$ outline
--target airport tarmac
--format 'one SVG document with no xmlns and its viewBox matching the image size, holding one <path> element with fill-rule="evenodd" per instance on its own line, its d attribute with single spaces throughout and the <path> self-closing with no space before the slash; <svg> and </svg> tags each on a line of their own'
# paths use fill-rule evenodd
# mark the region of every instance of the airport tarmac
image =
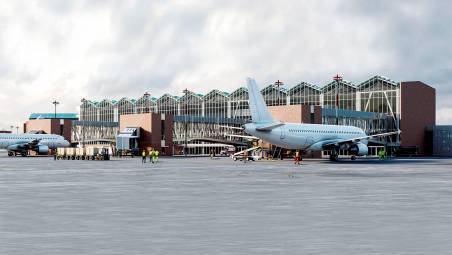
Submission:
<svg viewBox="0 0 452 255">
<path fill-rule="evenodd" d="M 105 161 L 55 161 L 51 158 L 11 158 L 0 156 L 0 254 L 392 254 L 452 254 L 452 159 L 404 159 L 382 162 L 377 160 L 331 163 L 324 160 L 306 160 L 302 166 L 294 166 L 292 161 L 254 162 L 246 164 L 225 158 L 214 160 L 206 158 L 162 158 L 158 164 L 142 164 L 140 158 Z"/>
</svg>

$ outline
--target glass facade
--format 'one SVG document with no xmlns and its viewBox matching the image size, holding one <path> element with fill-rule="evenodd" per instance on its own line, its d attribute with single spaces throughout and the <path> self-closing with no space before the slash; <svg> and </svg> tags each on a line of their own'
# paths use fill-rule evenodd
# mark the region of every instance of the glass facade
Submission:
<svg viewBox="0 0 452 255">
<path fill-rule="evenodd" d="M 357 88 L 357 105 L 356 110 L 359 111 L 376 113 L 378 117 L 371 120 L 369 124 L 370 125 L 366 131 L 370 134 L 395 131 L 399 130 L 400 126 L 400 84 L 387 78 L 380 76 L 375 76 L 361 83 Z M 400 135 L 396 135 L 384 138 L 386 143 L 398 146 L 400 142 Z"/>
<path fill-rule="evenodd" d="M 228 93 L 219 91 L 220 90 L 213 90 L 207 94 L 203 97 L 205 111 L 204 114 L 206 116 L 213 116 L 221 118 L 227 118 L 228 116 Z"/>
<path fill-rule="evenodd" d="M 143 96 L 136 101 L 136 113 L 145 113 L 156 112 L 157 110 L 157 105 L 156 98 L 152 98 L 149 93 L 145 93 Z"/>
<path fill-rule="evenodd" d="M 323 96 L 323 108 L 335 108 L 337 103 L 339 109 L 354 110 L 356 109 L 356 91 L 357 89 L 355 85 L 349 82 L 345 81 L 338 81 L 340 82 L 333 81 L 325 86 L 322 90 Z"/>
<path fill-rule="evenodd" d="M 271 84 L 261 90 L 261 92 L 267 105 L 267 106 L 271 106 L 286 105 L 287 103 L 287 93 L 285 89 Z"/>
<path fill-rule="evenodd" d="M 364 82 L 359 85 L 357 93 L 359 97 L 359 111 L 373 112 L 389 114 L 399 114 L 399 108 L 397 102 L 399 91 L 399 84 L 395 82 L 385 78 L 377 76 L 370 79 Z"/>
<path fill-rule="evenodd" d="M 112 122 L 114 119 L 114 104 L 110 101 L 106 99 L 102 101 L 101 101 L 98 106 L 99 116 L 99 121 L 106 122 Z"/>
<path fill-rule="evenodd" d="M 352 125 L 360 127 L 370 134 L 398 130 L 400 118 L 400 83 L 391 80 L 381 76 L 375 76 L 357 85 L 347 81 L 333 81 L 322 87 L 305 82 L 301 82 L 294 86 L 287 89 L 277 85 L 283 84 L 271 84 L 262 89 L 261 92 L 268 106 L 281 105 L 318 105 L 323 107 L 325 113 L 322 118 L 323 124 L 335 124 L 337 118 L 340 125 Z M 147 92 L 137 100 L 133 99 L 123 98 L 118 101 L 103 100 L 99 102 L 83 99 L 80 108 L 80 121 L 118 122 L 120 115 L 125 114 L 153 112 L 178 116 L 203 117 L 209 118 L 218 125 L 222 119 L 240 119 L 244 121 L 251 119 L 248 103 L 248 90 L 244 87 L 240 87 L 234 91 L 230 93 L 215 89 L 204 95 L 186 90 L 181 97 L 165 94 L 158 98 L 153 98 Z M 193 124 L 189 136 L 200 136 L 200 134 L 208 134 L 212 135 L 219 130 L 210 127 L 206 129 Z M 185 132 L 185 126 L 177 124 L 175 130 L 175 140 L 181 139 Z M 355 112 L 370 112 L 372 115 L 360 116 L 352 113 Z M 393 136 L 392 142 L 399 142 L 398 136 Z M 336 116 L 336 103 L 341 111 Z M 191 133 L 198 130 L 200 131 L 195 135 Z"/>
<path fill-rule="evenodd" d="M 157 100 L 157 109 L 156 107 L 157 112 L 164 114 L 168 114 L 179 115 L 178 107 L 179 105 L 178 100 L 179 98 L 168 94 L 164 94 L 163 96 L 158 99 Z"/>
<path fill-rule="evenodd" d="M 240 88 L 236 90 L 229 95 L 229 101 L 230 105 L 228 105 L 229 109 L 230 109 L 230 113 L 227 117 L 232 117 L 240 119 L 251 119 L 251 117 L 248 102 L 248 92 L 246 88 L 242 87 L 240 87 Z"/>
<path fill-rule="evenodd" d="M 310 84 L 305 82 L 301 82 L 289 90 L 288 93 L 291 106 L 292 105 L 304 104 L 307 105 L 321 105 L 321 99 L 320 99 L 322 92 L 320 88 L 318 86 Z"/>
<path fill-rule="evenodd" d="M 433 143 L 432 145 L 433 149 L 433 155 L 436 156 L 444 156 L 448 157 L 452 156 L 452 126 L 440 125 L 429 128 L 431 133 L 432 131 Z"/>
</svg>

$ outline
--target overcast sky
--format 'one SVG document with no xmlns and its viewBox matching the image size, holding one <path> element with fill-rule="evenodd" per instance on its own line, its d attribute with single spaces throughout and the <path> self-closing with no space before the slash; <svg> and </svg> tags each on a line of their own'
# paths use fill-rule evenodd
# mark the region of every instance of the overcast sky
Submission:
<svg viewBox="0 0 452 255">
<path fill-rule="evenodd" d="M 61 112 L 75 112 L 81 98 L 99 100 L 104 98 L 117 99 L 124 97 L 139 98 L 146 90 L 154 96 L 159 96 L 167 92 L 179 95 L 184 88 L 204 93 L 214 88 L 230 91 L 243 85 L 246 77 L 253 76 L 262 86 L 281 79 L 289 88 L 302 80 L 323 86 L 337 73 L 342 74 L 345 80 L 358 83 L 377 74 L 399 81 L 419 80 L 437 88 L 437 122 L 452 125 L 452 5 L 446 1 L 280 1 L 232 1 L 187 1 L 107 1 L 97 0 L 81 1 L 34 1 L 0 1 L 0 129 L 22 124 L 31 112 L 52 112 L 54 99 L 61 102 L 57 110 Z"/>
</svg>

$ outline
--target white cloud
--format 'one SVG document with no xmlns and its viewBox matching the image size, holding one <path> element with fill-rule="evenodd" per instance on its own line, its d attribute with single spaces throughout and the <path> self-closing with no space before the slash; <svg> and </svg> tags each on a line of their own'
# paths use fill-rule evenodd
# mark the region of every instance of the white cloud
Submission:
<svg viewBox="0 0 452 255">
<path fill-rule="evenodd" d="M 440 4 L 429 5 L 424 2 L 402 2 L 387 9 L 388 2 L 381 1 L 370 9 L 364 4 L 335 1 L 213 1 L 49 1 L 8 1 L 0 2 L 0 111 L 1 117 L 0 128 L 21 124 L 31 112 L 48 112 L 53 110 L 53 99 L 61 101 L 59 111 L 73 112 L 82 97 L 95 99 L 128 97 L 138 97 L 146 90 L 157 96 L 167 92 L 180 94 L 184 87 L 204 93 L 213 88 L 232 90 L 243 84 L 245 76 L 255 76 L 262 84 L 280 79 L 290 86 L 302 80 L 323 85 L 337 72 L 342 73 L 346 79 L 359 82 L 375 74 L 381 74 L 397 80 L 422 80 L 435 86 L 438 92 L 439 121 L 451 121 L 440 113 L 452 109 L 446 89 L 452 64 L 448 57 L 452 40 L 449 33 L 440 24 L 449 24 L 452 18 L 441 11 L 449 9 Z M 442 23 L 432 23 L 432 17 L 440 19 Z M 416 25 L 415 29 L 406 25 L 410 22 Z M 443 88 L 447 93 L 440 93 Z"/>
<path fill-rule="evenodd" d="M 442 108 L 437 110 L 437 114 L 436 118 L 437 120 L 437 124 L 450 125 L 452 125 L 452 108 Z"/>
</svg>

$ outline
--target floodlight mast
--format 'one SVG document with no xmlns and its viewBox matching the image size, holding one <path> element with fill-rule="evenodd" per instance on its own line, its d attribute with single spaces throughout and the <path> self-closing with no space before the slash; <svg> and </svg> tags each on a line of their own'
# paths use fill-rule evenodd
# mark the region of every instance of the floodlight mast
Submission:
<svg viewBox="0 0 452 255">
<path fill-rule="evenodd" d="M 58 104 L 61 104 L 57 101 L 55 100 L 51 103 L 54 104 L 54 117 L 56 120 L 57 116 L 57 110 L 56 109 Z"/>
<path fill-rule="evenodd" d="M 277 87 L 277 91 L 278 95 L 277 93 L 278 101 L 278 106 L 281 105 L 280 98 L 280 87 L 284 85 L 284 83 L 278 79 L 275 83 L 274 85 Z"/>
<path fill-rule="evenodd" d="M 187 133 L 188 125 L 187 121 L 188 109 L 188 96 L 190 92 L 186 87 L 183 91 L 183 92 L 185 96 L 185 105 L 184 122 L 184 156 L 187 156 L 188 152 L 187 143 L 188 143 L 187 138 Z"/>
<path fill-rule="evenodd" d="M 145 92 L 143 96 L 146 100 L 147 98 L 147 105 L 146 105 L 148 109 L 142 109 L 141 110 L 142 113 L 147 113 L 147 110 L 148 110 L 150 114 L 152 112 L 151 107 L 150 96 L 151 96 L 149 92 Z"/>
<path fill-rule="evenodd" d="M 338 88 L 339 90 L 339 84 L 343 79 L 342 77 L 337 74 L 333 79 L 336 81 L 335 86 L 335 109 L 336 125 L 339 125 L 338 113 L 339 101 L 339 93 Z"/>
</svg>

